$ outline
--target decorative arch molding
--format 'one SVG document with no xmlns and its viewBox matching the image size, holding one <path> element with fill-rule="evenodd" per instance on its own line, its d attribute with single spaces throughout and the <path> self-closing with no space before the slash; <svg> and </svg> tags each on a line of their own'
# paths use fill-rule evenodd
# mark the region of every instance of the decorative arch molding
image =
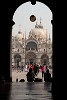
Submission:
<svg viewBox="0 0 67 100">
<path fill-rule="evenodd" d="M 36 54 L 33 52 L 28 52 L 26 55 L 26 59 L 27 57 L 32 58 L 36 58 Z"/>
<path fill-rule="evenodd" d="M 35 63 L 36 61 L 36 54 L 33 52 L 28 52 L 26 55 L 26 61 L 29 65 L 30 62 Z"/>
<path fill-rule="evenodd" d="M 17 58 L 15 57 L 19 58 L 20 57 L 21 59 L 21 55 L 17 53 L 17 54 L 14 55 L 14 58 Z"/>
<path fill-rule="evenodd" d="M 26 46 L 27 44 L 27 43 L 32 42 L 36 42 L 34 43 L 38 44 L 37 40 L 33 39 L 27 39 L 26 42 Z"/>
<path fill-rule="evenodd" d="M 41 55 L 41 64 L 49 64 L 49 56 L 48 55 L 44 53 L 44 54 Z"/>
<path fill-rule="evenodd" d="M 16 60 L 21 61 L 21 55 L 17 54 L 14 55 L 14 60 L 15 60 L 18 61 Z"/>
</svg>

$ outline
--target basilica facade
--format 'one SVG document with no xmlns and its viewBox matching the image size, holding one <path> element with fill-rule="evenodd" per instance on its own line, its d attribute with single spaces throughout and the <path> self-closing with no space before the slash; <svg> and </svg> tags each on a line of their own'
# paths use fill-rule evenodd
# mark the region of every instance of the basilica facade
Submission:
<svg viewBox="0 0 67 100">
<path fill-rule="evenodd" d="M 46 31 L 48 30 L 45 30 L 41 22 L 38 24 L 36 22 L 35 28 L 31 29 L 29 33 L 28 37 L 26 37 L 26 32 L 24 33 L 20 31 L 16 34 L 18 35 L 12 36 L 12 65 L 17 66 L 17 65 L 20 66 L 27 64 L 35 63 L 40 65 L 45 64 L 50 65 L 48 66 L 52 66 L 52 42 L 50 36 L 50 34 Z"/>
</svg>

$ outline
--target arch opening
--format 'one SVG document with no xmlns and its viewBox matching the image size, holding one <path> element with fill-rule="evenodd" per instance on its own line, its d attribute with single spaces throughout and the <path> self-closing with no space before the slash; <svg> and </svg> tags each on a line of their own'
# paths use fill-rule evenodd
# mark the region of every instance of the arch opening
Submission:
<svg viewBox="0 0 67 100">
<path fill-rule="evenodd" d="M 14 23 L 15 21 L 15 25 L 13 26 L 12 35 L 12 55 L 16 54 L 17 52 L 20 56 L 21 54 L 21 61 L 20 59 L 21 65 L 21 67 L 28 63 L 28 64 L 31 63 L 37 63 L 38 65 L 40 64 L 42 65 L 43 63 L 48 64 L 49 67 L 49 64 L 52 66 L 51 58 L 50 57 L 52 54 L 52 27 L 51 21 L 53 16 L 52 17 L 52 13 L 51 11 L 46 5 L 42 3 L 37 1 L 35 5 L 32 6 L 30 2 L 27 2 L 18 7 L 18 8 L 15 12 L 13 18 Z M 30 15 L 32 15 L 32 14 L 36 15 L 36 22 L 35 20 L 32 24 L 29 19 Z M 12 56 L 12 64 L 13 62 L 14 60 L 16 63 L 15 57 Z M 41 11 L 41 9 L 45 9 L 46 8 L 45 12 L 43 12 L 44 10 Z M 33 9 L 29 12 L 29 8 Z M 43 56 L 44 52 L 47 55 Z M 23 12 L 23 8 L 24 10 L 26 12 Z M 39 12 L 39 16 L 38 14 L 37 12 Z M 51 18 L 46 17 L 48 16 Z M 36 42 L 33 41 L 37 40 L 36 41 Z M 48 57 L 45 56 L 48 55 Z M 17 15 L 18 13 L 18 17 Z M 18 21 L 19 19 L 19 23 Z M 18 50 L 19 48 L 19 52 Z"/>
</svg>

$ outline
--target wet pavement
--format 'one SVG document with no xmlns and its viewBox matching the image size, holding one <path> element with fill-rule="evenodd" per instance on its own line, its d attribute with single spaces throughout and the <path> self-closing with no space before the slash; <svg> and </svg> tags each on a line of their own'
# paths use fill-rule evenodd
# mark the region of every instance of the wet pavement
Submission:
<svg viewBox="0 0 67 100">
<path fill-rule="evenodd" d="M 52 83 L 47 82 L 49 83 L 45 82 L 20 82 L 16 83 L 18 82 L 12 82 L 14 83 L 0 84 L 0 100 L 53 100 L 52 97 L 52 96 L 51 92 L 48 92 L 52 89 L 51 88 Z"/>
</svg>

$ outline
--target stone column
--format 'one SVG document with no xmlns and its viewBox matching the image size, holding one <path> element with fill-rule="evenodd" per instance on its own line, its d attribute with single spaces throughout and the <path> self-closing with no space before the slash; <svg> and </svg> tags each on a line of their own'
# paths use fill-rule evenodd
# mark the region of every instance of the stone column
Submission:
<svg viewBox="0 0 67 100">
<path fill-rule="evenodd" d="M 10 28 L 10 81 L 12 81 L 12 27 L 14 23 L 13 21 L 11 22 L 12 24 Z"/>
<path fill-rule="evenodd" d="M 1 51 L 0 58 L 0 82 L 8 82 L 12 81 L 12 77 L 11 73 L 12 69 L 11 71 L 11 65 L 10 67 L 11 63 L 11 39 L 12 29 L 12 25 L 15 23 L 13 21 L 9 19 L 10 20 L 4 19 L 4 24 L 1 25 L 1 38 L 3 39 L 0 39 L 0 53 Z M 5 29 L 3 28 L 6 27 Z M 2 21 L 2 23 L 3 23 L 3 22 Z"/>
<path fill-rule="evenodd" d="M 7 41 L 6 44 L 6 51 L 4 56 L 5 60 L 4 58 L 5 67 L 4 65 L 4 71 L 5 81 L 8 82 L 12 82 L 12 27 L 14 24 L 15 23 L 11 20 L 9 20 L 8 27 L 8 32 L 6 32 L 6 36 L 5 40 Z M 8 33 L 8 37 L 7 35 Z"/>
</svg>

